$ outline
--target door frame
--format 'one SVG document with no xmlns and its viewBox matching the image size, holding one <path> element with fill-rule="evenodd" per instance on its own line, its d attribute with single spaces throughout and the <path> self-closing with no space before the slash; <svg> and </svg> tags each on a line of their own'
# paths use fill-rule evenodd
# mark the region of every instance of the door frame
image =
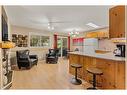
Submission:
<svg viewBox="0 0 127 95">
<path fill-rule="evenodd" d="M 63 52 L 63 47 L 62 49 L 63 45 L 63 38 L 66 38 L 67 40 L 67 49 L 68 47 L 68 37 L 63 36 L 59 36 L 58 35 L 57 40 L 60 39 L 61 39 L 61 43 L 62 41 L 61 46 L 62 44 L 61 49 L 61 56 L 60 56 L 61 58 L 63 54 L 62 50 Z M 57 42 L 58 44 L 58 41 Z"/>
</svg>

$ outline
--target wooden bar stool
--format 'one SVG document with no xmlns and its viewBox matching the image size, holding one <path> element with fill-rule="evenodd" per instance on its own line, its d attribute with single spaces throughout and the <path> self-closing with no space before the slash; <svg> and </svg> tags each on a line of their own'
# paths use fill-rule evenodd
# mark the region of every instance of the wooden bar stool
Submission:
<svg viewBox="0 0 127 95">
<path fill-rule="evenodd" d="M 82 83 L 82 81 L 81 80 L 77 78 L 77 70 L 78 68 L 82 68 L 82 65 L 78 64 L 71 64 L 71 67 L 75 68 L 75 76 L 76 77 L 72 78 L 71 83 L 77 85 L 83 84 Z"/>
<path fill-rule="evenodd" d="M 93 75 L 93 84 L 92 85 L 94 86 L 86 89 L 96 89 L 96 75 L 103 75 L 103 72 L 99 69 L 94 67 L 90 67 L 86 69 L 87 71 Z"/>
</svg>

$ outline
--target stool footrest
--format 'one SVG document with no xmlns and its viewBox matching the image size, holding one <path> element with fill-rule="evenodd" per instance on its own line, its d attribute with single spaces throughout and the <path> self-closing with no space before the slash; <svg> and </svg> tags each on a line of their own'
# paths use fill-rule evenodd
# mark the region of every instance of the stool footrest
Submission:
<svg viewBox="0 0 127 95">
<path fill-rule="evenodd" d="M 71 81 L 72 84 L 78 85 L 82 84 L 82 81 L 79 79 L 72 78 Z"/>
<path fill-rule="evenodd" d="M 102 87 L 102 83 L 96 82 L 96 86 L 98 87 Z M 93 84 L 93 81 L 91 80 L 88 81 L 90 82 L 88 83 Z"/>
</svg>

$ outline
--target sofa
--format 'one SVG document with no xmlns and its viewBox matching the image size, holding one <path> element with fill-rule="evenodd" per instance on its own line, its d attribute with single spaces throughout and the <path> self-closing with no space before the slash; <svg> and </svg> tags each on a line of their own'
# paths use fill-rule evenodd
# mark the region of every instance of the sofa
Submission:
<svg viewBox="0 0 127 95">
<path fill-rule="evenodd" d="M 29 55 L 29 52 L 31 51 L 27 50 L 19 50 L 21 51 L 16 51 L 17 63 L 19 69 L 21 69 L 21 67 L 27 67 L 25 68 L 30 69 L 33 65 L 37 65 L 38 61 L 38 56 L 36 55 Z"/>
</svg>

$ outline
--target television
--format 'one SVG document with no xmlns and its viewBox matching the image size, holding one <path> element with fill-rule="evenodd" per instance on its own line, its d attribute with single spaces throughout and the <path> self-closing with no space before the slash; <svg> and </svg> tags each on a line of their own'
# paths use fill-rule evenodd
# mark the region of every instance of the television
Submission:
<svg viewBox="0 0 127 95">
<path fill-rule="evenodd" d="M 8 25 L 4 17 L 3 16 L 2 14 L 2 41 L 8 41 Z"/>
</svg>

